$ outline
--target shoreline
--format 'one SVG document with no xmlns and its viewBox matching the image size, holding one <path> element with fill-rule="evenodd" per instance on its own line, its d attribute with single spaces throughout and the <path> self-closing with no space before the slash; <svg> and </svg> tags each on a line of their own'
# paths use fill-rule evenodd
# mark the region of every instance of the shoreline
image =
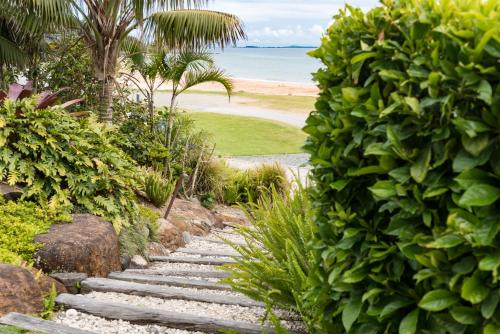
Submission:
<svg viewBox="0 0 500 334">
<path fill-rule="evenodd" d="M 311 96 L 316 97 L 319 93 L 319 89 L 312 82 L 311 84 L 265 80 L 259 80 L 243 78 L 232 78 L 234 85 L 233 93 L 239 93 L 241 92 L 246 93 L 270 95 L 293 96 Z M 199 92 L 224 92 L 225 90 L 219 84 L 213 83 L 206 83 L 197 86 L 193 89 Z M 158 90 L 169 90 L 171 86 L 167 85 L 162 85 Z"/>
</svg>

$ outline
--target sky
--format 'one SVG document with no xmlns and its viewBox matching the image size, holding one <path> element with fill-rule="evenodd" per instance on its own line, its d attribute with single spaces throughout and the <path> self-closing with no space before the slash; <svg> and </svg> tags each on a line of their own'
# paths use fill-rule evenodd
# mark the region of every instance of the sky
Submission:
<svg viewBox="0 0 500 334">
<path fill-rule="evenodd" d="M 291 45 L 318 46 L 321 35 L 339 9 L 343 8 L 345 1 L 341 0 L 224 0 L 215 0 L 210 2 L 209 9 L 227 12 L 239 16 L 244 23 L 248 39 L 239 43 L 240 46 L 252 45 L 261 46 L 287 46 Z M 350 5 L 368 10 L 378 4 L 378 0 L 348 0 Z"/>
</svg>

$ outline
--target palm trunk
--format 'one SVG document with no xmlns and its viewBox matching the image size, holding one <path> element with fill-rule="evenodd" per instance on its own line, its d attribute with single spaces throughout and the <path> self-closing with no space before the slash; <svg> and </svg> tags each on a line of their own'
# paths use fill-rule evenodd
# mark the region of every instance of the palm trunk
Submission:
<svg viewBox="0 0 500 334">
<path fill-rule="evenodd" d="M 104 79 L 99 81 L 100 86 L 99 95 L 99 103 L 98 107 L 99 117 L 100 121 L 104 123 L 112 123 L 112 100 L 113 82 L 111 78 L 107 77 Z"/>
<path fill-rule="evenodd" d="M 175 89 L 171 99 L 171 103 L 170 105 L 168 117 L 167 132 L 167 149 L 170 150 L 171 148 L 171 143 L 173 127 L 173 116 L 175 101 L 176 96 L 175 93 Z"/>
</svg>

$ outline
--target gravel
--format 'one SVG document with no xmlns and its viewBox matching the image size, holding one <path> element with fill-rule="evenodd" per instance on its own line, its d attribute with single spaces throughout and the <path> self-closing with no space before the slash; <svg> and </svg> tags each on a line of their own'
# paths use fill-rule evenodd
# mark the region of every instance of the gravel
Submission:
<svg viewBox="0 0 500 334">
<path fill-rule="evenodd" d="M 154 263 L 150 265 L 150 269 L 158 270 L 160 275 L 161 274 L 161 270 L 180 270 L 184 271 L 185 270 L 208 271 L 213 271 L 218 270 L 216 266 L 210 265 L 191 264 L 187 263 L 177 263 L 157 262 L 159 263 Z"/>
<path fill-rule="evenodd" d="M 194 332 L 163 327 L 155 325 L 137 325 L 121 320 L 109 320 L 79 312 L 69 308 L 66 312 L 62 311 L 57 313 L 54 319 L 55 322 L 84 330 L 92 331 L 103 334 L 205 334 L 201 332 Z"/>
<path fill-rule="evenodd" d="M 206 241 L 196 240 L 192 240 L 194 241 L 190 243 L 185 246 L 185 248 L 186 248 L 194 250 L 219 251 L 229 251 L 233 249 L 228 245 L 224 244 L 220 244 Z"/>
</svg>

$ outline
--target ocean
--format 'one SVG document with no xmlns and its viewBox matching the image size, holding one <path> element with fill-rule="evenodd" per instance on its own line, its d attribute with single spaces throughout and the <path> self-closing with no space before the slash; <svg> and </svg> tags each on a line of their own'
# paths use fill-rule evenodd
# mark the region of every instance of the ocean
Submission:
<svg viewBox="0 0 500 334">
<path fill-rule="evenodd" d="M 298 48 L 228 48 L 223 51 L 215 51 L 214 56 L 218 67 L 225 69 L 228 74 L 236 78 L 277 81 L 304 83 L 313 83 L 311 73 L 316 71 L 320 66 L 320 62 L 316 59 L 309 57 L 306 53 L 314 49 Z"/>
</svg>

